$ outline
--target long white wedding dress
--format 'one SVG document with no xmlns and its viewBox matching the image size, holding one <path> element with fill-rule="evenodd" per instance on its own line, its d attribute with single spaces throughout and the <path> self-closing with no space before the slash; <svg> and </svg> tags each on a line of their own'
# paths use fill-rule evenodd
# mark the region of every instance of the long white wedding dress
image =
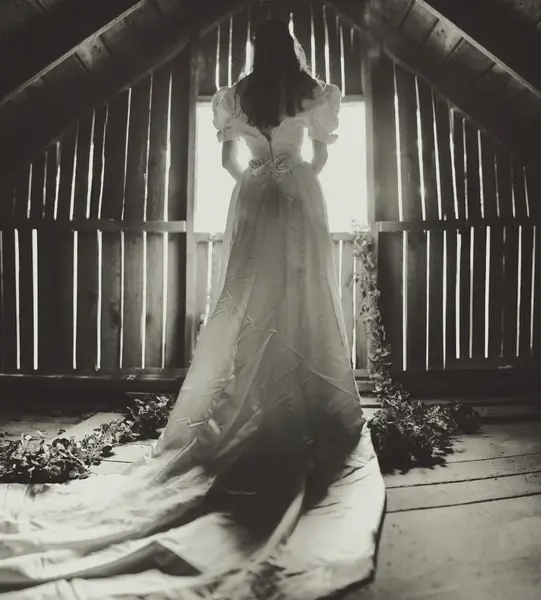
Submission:
<svg viewBox="0 0 541 600">
<path fill-rule="evenodd" d="M 286 117 L 267 137 L 249 124 L 235 101 L 233 87 L 219 90 L 212 101 L 219 140 L 245 138 L 253 158 L 233 192 L 224 237 L 220 294 L 199 337 L 191 365 L 166 428 L 148 455 L 120 475 L 99 476 L 49 486 L 34 499 L 22 493 L 23 485 L 0 486 L 0 599 L 98 600 L 147 598 L 155 600 L 287 598 L 297 600 L 321 598 L 367 577 L 373 572 L 377 534 L 384 508 L 384 486 L 354 380 L 335 272 L 324 197 L 314 170 L 299 156 L 305 129 L 310 137 L 328 143 L 335 141 L 341 90 L 326 84 L 295 117 Z"/>
</svg>

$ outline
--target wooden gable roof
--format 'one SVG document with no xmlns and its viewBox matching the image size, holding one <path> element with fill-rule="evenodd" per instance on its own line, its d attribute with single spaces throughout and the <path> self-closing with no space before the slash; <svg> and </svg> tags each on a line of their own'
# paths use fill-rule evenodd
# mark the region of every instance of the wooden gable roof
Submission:
<svg viewBox="0 0 541 600">
<path fill-rule="evenodd" d="M 295 4 L 295 0 L 220 0 L 205 2 L 194 0 L 117 0 L 105 3 L 89 3 L 85 0 L 4 0 L 0 5 L 0 64 L 4 65 L 0 88 L 0 161 L 4 171 L 33 156 L 82 113 L 130 85 L 177 54 L 193 36 L 201 35 L 217 22 L 249 3 L 271 7 L 283 12 Z M 456 107 L 528 162 L 538 162 L 540 154 L 538 139 L 541 128 L 541 75 L 535 61 L 541 54 L 541 4 L 535 0 L 422 0 L 313 0 L 325 4 L 362 33 L 371 48 L 381 47 L 397 61 L 427 81 Z"/>
</svg>

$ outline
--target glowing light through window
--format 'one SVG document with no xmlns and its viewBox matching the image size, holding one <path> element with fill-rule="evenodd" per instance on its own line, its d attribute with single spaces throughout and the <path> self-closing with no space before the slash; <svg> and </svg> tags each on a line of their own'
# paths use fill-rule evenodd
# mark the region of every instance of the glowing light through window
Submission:
<svg viewBox="0 0 541 600">
<path fill-rule="evenodd" d="M 326 166 L 319 177 L 326 199 L 330 232 L 346 232 L 351 230 L 351 221 L 355 220 L 362 226 L 367 225 L 367 184 L 365 114 L 365 106 L 363 102 L 344 102 L 341 107 L 340 118 L 339 139 L 329 147 L 329 158 Z M 197 113 L 195 219 L 194 228 L 196 232 L 215 233 L 224 232 L 229 203 L 235 182 L 221 164 L 221 145 L 216 139 L 216 131 L 212 122 L 212 109 L 209 102 L 199 102 Z M 244 167 L 248 165 L 249 152 L 244 142 L 239 142 L 239 159 Z M 311 142 L 306 136 L 301 150 L 304 160 L 310 160 L 312 156 Z"/>
</svg>

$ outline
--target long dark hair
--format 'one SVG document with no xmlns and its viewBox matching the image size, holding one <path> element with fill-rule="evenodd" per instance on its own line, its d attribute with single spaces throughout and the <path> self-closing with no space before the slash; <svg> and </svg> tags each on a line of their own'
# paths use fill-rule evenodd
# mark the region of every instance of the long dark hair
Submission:
<svg viewBox="0 0 541 600">
<path fill-rule="evenodd" d="M 236 90 L 240 98 L 240 106 L 247 118 L 249 124 L 260 129 L 270 128 L 278 125 L 283 115 L 294 116 L 302 109 L 302 99 L 314 97 L 314 91 L 321 82 L 311 76 L 304 51 L 283 20 L 269 19 L 259 25 L 253 38 L 253 58 L 251 66 L 248 60 Z"/>
</svg>

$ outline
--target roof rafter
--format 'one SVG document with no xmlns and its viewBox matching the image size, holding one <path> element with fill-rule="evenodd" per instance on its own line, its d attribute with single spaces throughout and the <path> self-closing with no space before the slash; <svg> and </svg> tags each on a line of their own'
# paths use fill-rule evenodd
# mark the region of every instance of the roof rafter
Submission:
<svg viewBox="0 0 541 600">
<path fill-rule="evenodd" d="M 539 98 L 541 98 L 541 73 L 538 62 L 541 55 L 541 39 L 534 25 L 530 27 L 519 21 L 504 4 L 488 0 L 422 0 L 416 1 L 441 20 L 457 28 L 470 43 L 507 71 Z"/>
<path fill-rule="evenodd" d="M 411 40 L 385 23 L 386 5 L 380 1 L 366 0 L 362 2 L 352 2 L 348 0 L 319 0 L 337 11 L 346 20 L 375 45 L 381 44 L 391 58 L 424 80 L 447 99 L 458 110 L 470 118 L 482 129 L 506 146 L 526 163 L 539 161 L 541 157 L 537 135 L 522 122 L 511 116 L 503 99 L 483 89 L 470 87 L 461 77 L 443 62 L 432 56 L 422 44 Z"/>
<path fill-rule="evenodd" d="M 113 2 L 96 3 L 91 12 L 84 11 L 84 5 L 88 5 L 88 0 L 77 0 L 65 3 L 56 11 L 52 9 L 45 19 L 46 27 L 41 19 L 23 35 L 18 35 L 13 39 L 7 39 L 0 44 L 0 57 L 5 57 L 2 61 L 6 66 L 3 74 L 0 92 L 0 107 L 76 52 L 82 45 L 94 39 L 143 6 L 147 0 L 117 0 Z M 5 60 L 8 55 L 12 60 Z M 60 25 L 61 33 L 57 30 Z"/>
</svg>

